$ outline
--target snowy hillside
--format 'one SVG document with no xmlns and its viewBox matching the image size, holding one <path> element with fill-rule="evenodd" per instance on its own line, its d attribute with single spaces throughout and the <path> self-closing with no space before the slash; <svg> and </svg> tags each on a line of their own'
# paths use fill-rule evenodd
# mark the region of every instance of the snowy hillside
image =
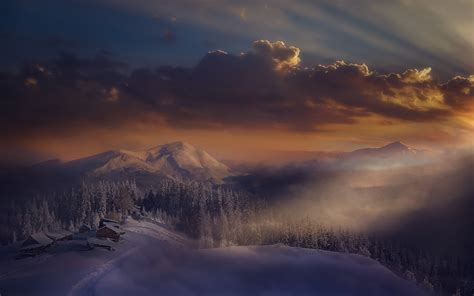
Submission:
<svg viewBox="0 0 474 296">
<path fill-rule="evenodd" d="M 17 260 L 10 259 L 15 247 L 0 248 L 0 294 L 5 295 L 182 295 L 366 295 L 423 295 L 413 284 L 401 279 L 373 260 L 357 255 L 346 254 L 280 246 L 262 246 L 236 247 L 200 250 L 193 249 L 187 239 L 162 226 L 147 222 L 130 221 L 124 228 L 126 232 L 123 242 L 117 243 L 116 252 L 96 249 L 92 250 L 84 249 L 81 241 L 65 242 L 39 257 Z"/>
</svg>

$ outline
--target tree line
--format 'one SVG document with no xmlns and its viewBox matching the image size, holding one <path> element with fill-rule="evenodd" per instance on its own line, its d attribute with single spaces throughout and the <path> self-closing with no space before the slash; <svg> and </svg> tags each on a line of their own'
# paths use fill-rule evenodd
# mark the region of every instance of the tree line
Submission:
<svg viewBox="0 0 474 296">
<path fill-rule="evenodd" d="M 173 225 L 179 230 L 196 239 L 199 247 L 204 248 L 237 245 L 264 245 L 281 243 L 289 246 L 359 254 L 376 260 L 400 276 L 419 285 L 424 289 L 439 295 L 472 295 L 474 291 L 474 263 L 453 255 L 438 256 L 406 245 L 399 241 L 390 238 L 350 231 L 346 229 L 335 229 L 327 227 L 309 217 L 298 218 L 273 212 L 268 202 L 264 199 L 246 192 L 233 190 L 223 186 L 195 183 L 184 184 L 169 181 L 161 184 L 154 190 L 147 193 L 141 203 L 145 211 L 153 218 Z"/>
<path fill-rule="evenodd" d="M 97 225 L 101 218 L 108 217 L 118 220 L 125 219 L 129 211 L 141 197 L 141 193 L 133 181 L 111 182 L 102 181 L 95 183 L 82 183 L 78 188 L 74 188 L 70 191 L 58 194 L 52 194 L 45 196 L 37 196 L 21 201 L 12 201 L 10 205 L 3 207 L 0 217 L 0 241 L 4 244 L 27 238 L 32 233 L 43 231 L 50 231 L 58 229 L 76 230 L 84 223 L 92 226 Z"/>
</svg>

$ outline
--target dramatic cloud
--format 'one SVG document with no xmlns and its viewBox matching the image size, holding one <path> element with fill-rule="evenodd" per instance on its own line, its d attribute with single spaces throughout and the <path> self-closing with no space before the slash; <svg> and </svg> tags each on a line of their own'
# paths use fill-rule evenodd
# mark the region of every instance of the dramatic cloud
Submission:
<svg viewBox="0 0 474 296">
<path fill-rule="evenodd" d="M 133 111 L 133 101 L 120 101 L 120 85 L 126 82 L 127 77 L 121 73 L 126 68 L 125 64 L 113 60 L 102 54 L 90 59 L 80 59 L 70 54 L 64 53 L 58 58 L 46 64 L 38 64 L 24 65 L 18 73 L 1 75 L 0 82 L 2 109 L 1 113 L 2 131 L 12 135 L 48 128 L 67 129 L 75 125 L 86 124 L 90 122 L 108 124 L 117 120 L 123 120 L 133 114 L 126 109 Z"/>
<path fill-rule="evenodd" d="M 51 62 L 24 66 L 19 73 L 5 73 L 0 76 L 2 134 L 17 135 L 41 129 L 67 129 L 74 126 L 89 125 L 116 126 L 133 122 L 145 122 L 151 119 L 169 127 L 204 128 L 210 129 L 218 127 L 252 127 L 281 130 L 296 130 L 305 131 L 320 130 L 327 124 L 344 124 L 353 123 L 365 118 L 380 117 L 398 121 L 423 122 L 452 118 L 473 111 L 474 77 L 455 77 L 443 84 L 431 75 L 431 69 L 409 69 L 401 73 L 379 74 L 364 64 L 352 64 L 341 61 L 309 68 L 300 66 L 299 49 L 279 41 L 258 40 L 254 43 L 252 51 L 236 55 L 218 51 L 209 52 L 194 68 L 182 68 L 163 66 L 153 69 L 137 69 L 130 72 L 124 63 L 114 60 L 110 55 L 100 54 L 90 59 L 79 58 L 69 54 L 64 54 Z"/>
<path fill-rule="evenodd" d="M 253 47 L 256 54 L 261 56 L 265 58 L 270 58 L 275 64 L 277 70 L 279 70 L 296 66 L 300 63 L 299 52 L 300 54 L 300 49 L 293 46 L 287 47 L 283 41 L 277 41 L 273 43 L 267 40 L 259 40 L 254 42 Z"/>
</svg>

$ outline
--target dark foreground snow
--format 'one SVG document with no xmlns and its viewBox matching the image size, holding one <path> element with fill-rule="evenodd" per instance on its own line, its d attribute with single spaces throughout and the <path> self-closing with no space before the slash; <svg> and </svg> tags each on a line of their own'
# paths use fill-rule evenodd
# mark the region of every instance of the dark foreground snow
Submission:
<svg viewBox="0 0 474 296">
<path fill-rule="evenodd" d="M 279 246 L 259 246 L 196 250 L 187 247 L 184 239 L 174 233 L 153 224 L 132 222 L 126 228 L 125 241 L 119 244 L 115 252 L 100 250 L 86 251 L 79 242 L 69 242 L 40 257 L 12 261 L 8 256 L 8 249 L 3 250 L 0 261 L 0 295 L 168 295 L 172 296 L 203 295 L 352 295 L 401 295 L 405 296 L 422 294 L 415 286 L 403 280 L 376 262 L 362 256 Z"/>
</svg>

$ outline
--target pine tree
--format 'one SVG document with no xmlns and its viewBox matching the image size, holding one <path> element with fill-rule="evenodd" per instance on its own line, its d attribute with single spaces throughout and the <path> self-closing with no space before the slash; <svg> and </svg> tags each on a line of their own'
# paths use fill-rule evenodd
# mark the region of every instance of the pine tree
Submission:
<svg viewBox="0 0 474 296">
<path fill-rule="evenodd" d="M 431 283 L 427 277 L 426 276 L 421 284 L 420 284 L 422 288 L 429 292 L 433 292 L 434 291 L 434 287 L 432 283 Z"/>
</svg>

